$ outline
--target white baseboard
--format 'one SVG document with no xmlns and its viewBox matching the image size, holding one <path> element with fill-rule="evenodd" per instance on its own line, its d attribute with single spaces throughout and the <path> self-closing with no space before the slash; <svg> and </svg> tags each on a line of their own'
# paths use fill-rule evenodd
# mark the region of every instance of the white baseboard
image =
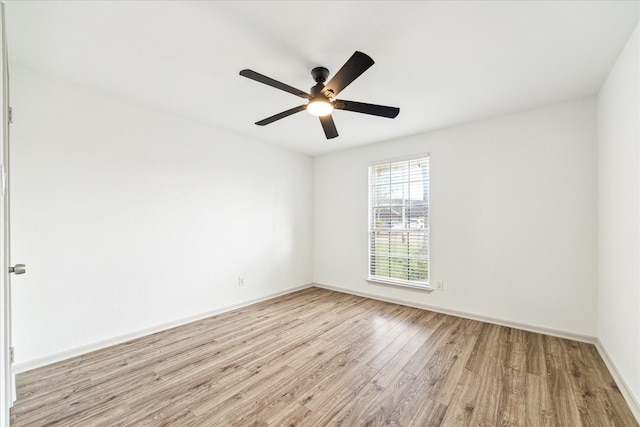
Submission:
<svg viewBox="0 0 640 427">
<path fill-rule="evenodd" d="M 640 402 L 631 390 L 628 384 L 620 373 L 616 365 L 613 361 L 600 339 L 598 338 L 596 341 L 595 345 L 601 357 L 605 363 L 615 382 L 639 424 L 640 424 Z"/>
<path fill-rule="evenodd" d="M 24 372 L 88 353 L 149 335 L 210 317 L 216 315 L 261 302 L 314 286 L 311 284 L 307 284 L 269 295 L 260 298 L 247 301 L 238 304 L 217 309 L 147 328 L 104 340 L 99 341 L 53 354 L 23 362 L 14 364 L 12 368 L 14 374 Z"/>
<path fill-rule="evenodd" d="M 596 344 L 596 337 L 550 328 L 482 315 L 475 313 L 466 312 L 424 304 L 411 302 L 394 298 L 382 297 L 378 295 L 357 291 L 319 283 L 313 283 L 313 286 L 335 291 L 378 300 L 402 305 L 441 313 L 463 318 L 485 322 L 528 331 L 592 344 Z"/>
</svg>

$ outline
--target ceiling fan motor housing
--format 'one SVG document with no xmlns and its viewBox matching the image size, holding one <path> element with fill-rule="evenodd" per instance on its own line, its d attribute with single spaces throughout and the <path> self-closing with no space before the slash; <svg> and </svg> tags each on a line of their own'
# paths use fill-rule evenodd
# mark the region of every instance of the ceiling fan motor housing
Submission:
<svg viewBox="0 0 640 427">
<path fill-rule="evenodd" d="M 325 87 L 324 83 L 328 77 L 329 73 L 328 69 L 321 67 L 317 67 L 311 70 L 311 74 L 317 84 L 311 87 L 310 92 L 312 99 L 317 97 L 326 98 L 322 91 Z"/>
<path fill-rule="evenodd" d="M 329 74 L 329 70 L 327 68 L 323 67 L 316 67 L 311 70 L 311 74 L 315 81 L 319 83 L 322 82 L 323 84 L 326 80 Z"/>
<path fill-rule="evenodd" d="M 322 91 L 324 87 L 324 83 L 319 82 L 310 89 L 311 99 L 312 99 L 320 97 L 322 98 L 326 98 Z"/>
</svg>

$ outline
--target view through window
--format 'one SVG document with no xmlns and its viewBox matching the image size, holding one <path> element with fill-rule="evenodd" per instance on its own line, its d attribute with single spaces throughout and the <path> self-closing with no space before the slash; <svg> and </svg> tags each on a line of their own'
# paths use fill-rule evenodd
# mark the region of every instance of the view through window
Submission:
<svg viewBox="0 0 640 427">
<path fill-rule="evenodd" d="M 429 155 L 422 155 L 418 158 L 375 164 L 369 167 L 369 222 L 369 279 L 423 287 L 429 287 Z"/>
</svg>

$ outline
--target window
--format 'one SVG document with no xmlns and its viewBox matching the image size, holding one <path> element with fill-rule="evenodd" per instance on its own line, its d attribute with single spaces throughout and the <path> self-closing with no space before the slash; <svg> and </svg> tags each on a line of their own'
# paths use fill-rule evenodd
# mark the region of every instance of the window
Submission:
<svg viewBox="0 0 640 427">
<path fill-rule="evenodd" d="M 369 280 L 425 288 L 429 287 L 429 156 L 422 155 L 418 158 L 374 164 L 369 167 Z"/>
</svg>

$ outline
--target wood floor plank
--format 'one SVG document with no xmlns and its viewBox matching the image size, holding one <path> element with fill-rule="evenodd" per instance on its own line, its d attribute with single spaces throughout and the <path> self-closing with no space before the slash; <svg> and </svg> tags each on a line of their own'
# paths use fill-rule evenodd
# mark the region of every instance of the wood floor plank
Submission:
<svg viewBox="0 0 640 427">
<path fill-rule="evenodd" d="M 323 383 L 329 379 L 334 380 L 345 366 L 352 361 L 368 342 L 362 340 L 353 346 L 344 346 L 338 347 L 328 342 L 322 342 L 323 347 L 311 357 L 307 358 L 307 362 L 294 368 L 295 374 L 282 379 L 274 384 L 271 391 L 272 399 L 254 413 L 242 414 L 252 419 L 266 420 L 277 415 L 279 411 L 291 404 L 292 401 L 297 401 L 300 405 L 313 398 L 319 388 L 323 388 Z"/>
<path fill-rule="evenodd" d="M 468 359 L 465 367 L 471 371 L 484 376 L 492 376 L 497 378 L 501 378 L 503 372 L 502 368 L 503 364 L 500 358 L 500 349 L 501 345 L 500 340 L 501 331 L 503 327 L 492 324 L 484 324 L 481 329 L 475 345 Z"/>
<path fill-rule="evenodd" d="M 529 332 L 525 332 L 526 360 L 526 365 L 527 373 L 539 376 L 543 376 L 546 375 L 546 369 L 543 345 L 543 336 L 540 334 Z"/>
<path fill-rule="evenodd" d="M 209 368 L 222 367 L 228 363 L 237 362 L 240 357 L 245 362 L 257 357 L 242 347 L 229 347 L 225 353 L 218 351 L 212 352 L 219 348 L 215 345 L 200 344 L 189 349 L 191 350 L 178 355 L 171 353 L 172 357 L 160 358 L 160 362 L 156 360 L 152 366 L 158 366 L 155 372 L 147 369 L 139 369 L 135 366 L 129 366 L 122 370 L 116 375 L 109 375 L 110 370 L 105 370 L 105 375 L 94 375 L 94 380 L 89 388 L 75 391 L 74 393 L 65 396 L 65 404 L 68 408 L 66 418 L 72 417 L 78 413 L 88 414 L 87 406 L 98 406 L 99 402 L 109 401 L 116 405 L 119 400 L 129 399 L 127 393 L 121 393 L 117 396 L 117 392 L 123 389 L 123 384 L 142 385 L 148 382 L 154 382 L 161 390 L 163 379 L 172 373 L 188 367 L 193 372 L 197 372 L 197 363 L 205 357 L 215 355 L 215 365 Z M 258 336 L 252 341 L 252 345 L 258 346 L 269 341 L 272 337 L 263 334 Z M 157 392 L 151 388 L 152 393 Z M 131 391 L 136 390 L 132 386 Z M 30 409 L 27 405 L 26 410 Z"/>
<path fill-rule="evenodd" d="M 447 406 L 427 398 L 423 402 L 411 421 L 408 425 L 416 427 L 429 426 L 436 427 L 441 426 L 447 407 Z"/>
<path fill-rule="evenodd" d="M 237 366 L 227 370 L 223 374 L 214 372 L 202 374 L 198 376 L 198 381 L 187 382 L 187 387 L 178 387 L 174 389 L 167 390 L 164 395 L 159 393 L 148 399 L 148 404 L 141 402 L 144 407 L 133 409 L 126 414 L 126 420 L 138 420 L 142 415 L 143 419 L 155 413 L 162 413 L 166 412 L 173 413 L 181 412 L 184 409 L 188 409 L 191 413 L 191 407 L 210 401 L 218 396 L 226 390 L 236 384 L 242 383 L 251 377 L 254 374 L 241 367 Z M 110 421 L 114 423 L 117 417 L 111 417 Z"/>
<path fill-rule="evenodd" d="M 441 345 L 445 342 L 447 338 L 455 335 L 460 332 L 460 324 L 463 319 L 457 318 L 446 318 L 433 333 L 429 337 L 402 369 L 405 372 L 416 375 L 427 365 L 433 354 L 437 352 Z"/>
<path fill-rule="evenodd" d="M 133 388 L 125 392 L 115 394 L 110 402 L 111 405 L 125 405 L 129 407 L 125 417 L 118 414 L 112 414 L 108 407 L 97 407 L 76 413 L 71 419 L 89 424 L 93 419 L 99 419 L 107 423 L 114 423 L 118 420 L 123 419 L 129 423 L 148 418 L 150 414 L 163 412 L 169 408 L 177 406 L 188 399 L 190 407 L 198 402 L 209 401 L 217 396 L 216 390 L 222 391 L 221 385 L 228 385 L 247 380 L 253 374 L 240 366 L 236 365 L 227 369 L 217 367 L 218 362 L 214 359 L 199 367 L 198 371 L 192 371 L 190 378 L 196 376 L 201 380 L 195 383 L 180 375 L 172 375 L 159 378 L 152 388 L 147 388 L 140 391 Z"/>
<path fill-rule="evenodd" d="M 402 371 L 413 374 L 416 366 L 421 366 L 415 380 L 408 391 L 398 403 L 389 417 L 385 422 L 400 425 L 407 425 L 415 420 L 425 400 L 435 401 L 434 396 L 442 397 L 445 393 L 449 395 L 446 403 L 448 404 L 462 371 L 464 364 L 474 345 L 474 341 L 469 343 L 463 329 L 467 321 L 458 317 L 450 326 L 448 332 L 439 338 L 439 342 L 434 349 L 425 356 L 424 364 L 407 364 Z M 450 390 L 442 390 L 441 386 L 446 386 L 447 380 L 447 374 L 452 371 L 453 384 Z M 461 369 L 451 369 L 457 364 Z M 466 352 L 467 356 L 460 358 Z"/>
<path fill-rule="evenodd" d="M 332 419 L 327 422 L 327 425 L 336 426 L 355 426 L 357 420 L 365 416 L 368 412 L 372 402 L 377 401 L 384 390 L 382 387 L 372 382 L 368 382 L 366 385 L 356 392 L 354 396 L 350 396 L 349 399 L 343 407 L 337 412 L 335 414 Z"/>
<path fill-rule="evenodd" d="M 401 371 L 391 383 L 378 397 L 356 421 L 355 425 L 379 426 L 392 423 L 394 412 L 399 406 L 403 406 L 408 399 L 405 396 L 410 393 L 416 379 L 414 375 Z"/>
<path fill-rule="evenodd" d="M 257 388 L 265 382 L 272 381 L 280 374 L 285 374 L 292 369 L 285 365 L 271 365 L 252 372 L 252 376 L 248 379 L 242 382 L 229 387 L 213 399 L 210 398 L 200 403 L 190 407 L 191 411 L 199 418 L 205 418 L 212 415 L 217 411 L 234 406 L 234 400 L 238 401 L 243 400 L 246 394 L 253 395 L 252 389 Z"/>
<path fill-rule="evenodd" d="M 194 346 L 210 339 L 210 334 L 214 334 L 219 339 L 244 327 L 233 320 L 242 314 L 233 313 L 217 315 L 207 319 L 127 342 L 105 349 L 86 354 L 81 357 L 61 362 L 33 371 L 21 374 L 18 389 L 23 391 L 19 396 L 26 397 L 24 391 L 31 388 L 48 388 L 53 384 L 64 387 L 69 383 L 80 377 L 93 376 L 94 372 L 110 371 L 124 365 L 131 365 L 135 363 L 155 363 L 150 360 L 159 355 L 171 357 L 173 348 L 178 353 L 188 346 Z M 202 334 L 196 332 L 205 330 Z"/>
<path fill-rule="evenodd" d="M 10 413 L 12 426 L 237 426 L 427 426 L 610 426 L 639 427 L 595 346 L 317 288 L 308 288 L 90 353 L 17 375 L 18 399 Z"/>
<path fill-rule="evenodd" d="M 620 414 L 624 414 L 627 404 L 623 396 L 594 345 L 582 343 L 581 349 L 590 369 L 591 380 L 595 382 L 598 393 L 598 398 L 601 399 L 608 417 L 617 425 L 624 425 L 625 420 L 619 418 Z"/>
<path fill-rule="evenodd" d="M 447 426 L 466 426 L 470 425 L 471 417 L 475 409 L 478 392 L 481 384 L 481 380 L 478 375 L 470 371 L 465 368 L 462 373 L 450 400 L 446 411 L 442 421 L 442 425 Z"/>
<path fill-rule="evenodd" d="M 297 389 L 304 392 L 300 394 L 299 402 L 303 405 L 311 409 L 316 406 L 315 402 L 323 399 L 327 397 L 325 390 L 328 388 L 333 388 L 332 383 L 339 382 L 341 377 L 350 366 L 350 364 L 355 358 L 368 344 L 365 340 L 361 340 L 356 347 L 352 347 L 347 351 L 342 352 L 331 359 L 323 366 L 319 366 L 319 369 L 312 371 L 311 375 L 305 376 L 305 386 Z"/>
<path fill-rule="evenodd" d="M 570 426 L 582 426 L 580 414 L 575 397 L 571 388 L 571 382 L 568 369 L 565 365 L 562 353 L 563 349 L 559 338 L 549 336 L 545 336 L 544 341 L 545 361 L 547 368 L 547 381 L 550 395 L 554 405 L 555 421 L 557 425 Z"/>
<path fill-rule="evenodd" d="M 232 414 L 227 421 L 222 418 L 221 421 L 226 425 L 250 425 L 264 423 L 269 415 L 277 411 L 292 399 L 292 395 L 288 392 L 297 381 L 298 377 L 294 375 L 290 375 L 277 378 L 269 383 L 267 387 L 262 388 L 262 392 L 254 395 L 251 402 L 243 406 L 243 413 L 239 416 Z M 298 345 L 300 352 L 296 351 L 287 352 L 286 354 L 278 356 L 262 366 L 266 366 L 270 364 L 284 364 L 291 368 L 288 362 L 307 349 Z M 289 399 L 278 399 L 279 396 L 285 396 Z M 346 371 L 341 373 L 345 375 Z"/>
<path fill-rule="evenodd" d="M 436 314 L 432 312 L 418 312 L 416 315 L 408 319 L 406 323 L 410 324 L 402 330 L 393 331 L 396 333 L 385 335 L 386 338 L 392 338 L 389 342 L 372 360 L 368 362 L 370 366 L 380 369 L 386 365 L 392 358 L 421 332 L 422 326 L 427 320 L 432 319 Z"/>
<path fill-rule="evenodd" d="M 377 371 L 366 364 L 362 364 L 354 361 L 351 367 L 346 371 L 341 379 L 346 381 L 334 382 L 331 387 L 326 387 L 321 399 L 315 399 L 312 406 L 309 401 L 303 405 L 313 412 L 300 424 L 313 427 L 330 425 L 332 422 L 341 412 L 347 406 L 351 407 L 352 401 L 370 381 Z"/>
<path fill-rule="evenodd" d="M 481 378 L 480 385 L 469 425 L 476 426 L 498 426 L 498 409 L 501 397 L 501 380 L 493 375 L 486 375 Z"/>
<path fill-rule="evenodd" d="M 311 413 L 309 409 L 295 401 L 294 401 L 276 415 L 269 419 L 268 418 L 267 424 L 271 426 L 282 426 L 295 427 L 305 420 Z"/>
<path fill-rule="evenodd" d="M 587 344 L 574 342 L 567 340 L 562 340 L 564 363 L 570 370 L 571 387 L 574 394 L 583 425 L 588 426 L 613 425 L 620 425 L 621 420 L 615 418 L 615 413 L 609 413 L 607 410 L 607 395 L 597 386 L 597 377 L 594 373 L 593 363 L 590 359 L 590 353 L 586 349 Z"/>
<path fill-rule="evenodd" d="M 104 358 L 97 352 L 91 353 L 85 365 L 73 365 L 64 377 L 58 374 L 38 386 L 50 393 L 65 388 L 70 384 L 76 384 L 76 378 L 90 377 L 92 381 L 91 387 L 95 387 L 101 383 L 111 381 L 114 372 L 118 373 L 120 377 L 129 377 L 133 382 L 134 376 L 140 373 L 139 367 L 162 364 L 167 360 L 172 360 L 184 354 L 184 348 L 190 348 L 192 353 L 194 349 L 206 347 L 211 351 L 217 348 L 228 347 L 230 343 L 264 336 L 266 330 L 275 326 L 266 322 L 261 324 L 253 324 L 245 329 L 235 326 L 230 330 L 216 327 L 209 331 L 203 332 L 199 330 L 195 331 L 191 335 L 178 340 L 163 340 L 157 341 L 156 346 L 136 347 L 129 352 L 122 349 L 131 347 L 129 343 L 125 343 L 123 347 L 119 345 L 107 350 L 106 353 L 111 354 L 125 351 L 126 357 L 120 355 L 115 359 L 111 357 Z M 47 387 L 46 382 L 50 381 L 53 387 Z M 220 341 L 212 340 L 213 335 Z M 77 393 L 84 393 L 83 388 Z M 22 397 L 28 400 L 28 395 Z M 69 395 L 65 398 L 69 401 Z M 26 401 L 24 406 L 28 408 Z"/>
<path fill-rule="evenodd" d="M 555 414 L 552 401 L 546 383 L 546 378 L 529 373 L 526 373 L 526 391 L 527 395 L 526 406 L 526 424 L 530 426 L 551 427 L 555 425 Z"/>
<path fill-rule="evenodd" d="M 374 380 L 377 384 L 383 387 L 387 387 L 391 382 L 400 372 L 404 367 L 425 344 L 425 343 L 442 322 L 444 322 L 446 316 L 440 314 L 432 317 L 428 321 L 421 325 L 419 333 L 415 336 L 388 361 L 385 365 L 380 368 L 380 371 Z"/>
<path fill-rule="evenodd" d="M 502 388 L 501 399 L 498 408 L 498 421 L 500 425 L 521 426 L 526 426 L 526 409 L 525 405 L 526 393 L 526 353 L 525 346 L 519 342 L 510 342 L 509 349 L 505 363 L 502 378 Z"/>
<path fill-rule="evenodd" d="M 457 337 L 451 337 L 449 342 L 446 343 L 442 350 L 437 352 L 442 357 L 439 367 L 436 363 L 430 373 L 431 378 L 429 384 L 429 389 L 424 393 L 428 398 L 446 406 L 450 403 L 453 394 L 463 372 L 465 362 L 469 356 L 474 346 L 477 337 L 473 335 L 468 335 L 464 334 Z"/>
</svg>

